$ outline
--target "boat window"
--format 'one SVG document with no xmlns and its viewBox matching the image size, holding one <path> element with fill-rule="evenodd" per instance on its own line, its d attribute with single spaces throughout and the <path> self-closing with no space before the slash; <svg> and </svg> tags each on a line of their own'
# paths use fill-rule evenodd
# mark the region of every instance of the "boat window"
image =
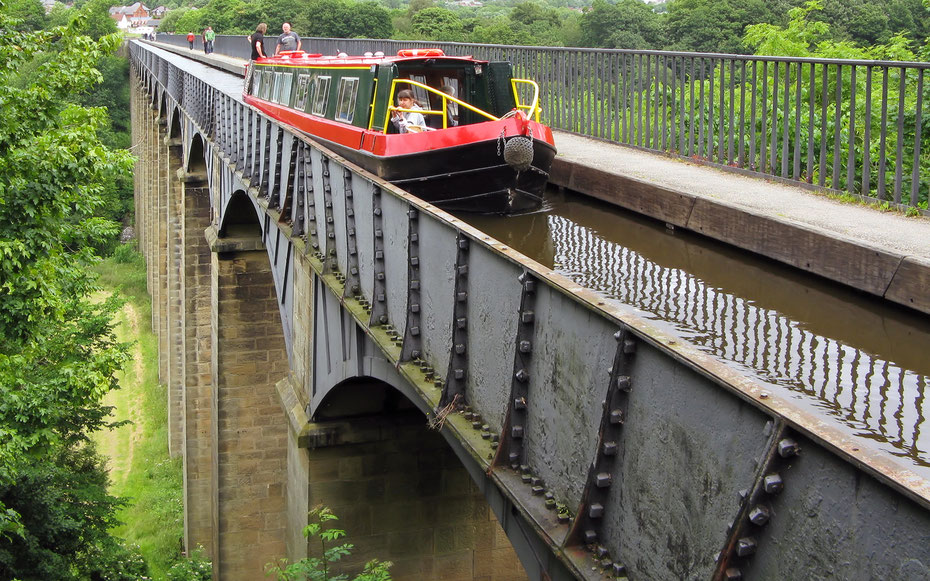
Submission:
<svg viewBox="0 0 930 581">
<path fill-rule="evenodd" d="M 429 108 L 429 95 L 425 88 L 411 85 L 409 88 L 413 91 L 417 102 L 422 106 Z M 427 80 L 425 75 L 419 75 L 413 74 L 409 78 L 422 84 L 427 84 Z"/>
<path fill-rule="evenodd" d="M 452 77 L 442 76 L 442 87 L 450 87 L 454 90 L 453 96 L 462 99 L 462 95 L 460 82 L 457 77 Z M 458 103 L 451 102 L 453 103 L 449 103 L 449 112 L 453 117 L 458 118 L 459 111 L 458 110 Z"/>
<path fill-rule="evenodd" d="M 313 97 L 314 95 L 311 113 L 315 115 L 324 116 L 327 106 L 331 77 L 327 76 L 320 76 L 315 79 Z"/>
<path fill-rule="evenodd" d="M 339 80 L 339 88 L 336 109 L 336 120 L 345 122 L 352 123 L 354 116 L 359 80 L 357 77 L 346 77 Z"/>
<path fill-rule="evenodd" d="M 271 100 L 275 102 L 281 102 L 281 96 L 283 91 L 284 77 L 283 73 L 277 71 L 274 76 L 274 88 L 273 95 Z"/>
<path fill-rule="evenodd" d="M 274 77 L 274 73 L 271 71 L 265 71 L 263 75 L 262 86 L 262 91 L 261 98 L 269 101 L 272 92 Z"/>
<path fill-rule="evenodd" d="M 263 71 L 258 71 L 252 73 L 252 82 L 250 94 L 256 96 L 260 96 L 260 92 L 262 87 Z"/>
<path fill-rule="evenodd" d="M 293 74 L 289 72 L 287 73 L 279 73 L 280 77 L 279 81 L 277 102 L 287 105 L 290 100 L 291 90 L 293 78 Z"/>
<path fill-rule="evenodd" d="M 300 74 L 298 77 L 298 81 L 294 107 L 299 110 L 303 111 L 306 105 L 309 92 L 310 74 Z"/>
</svg>

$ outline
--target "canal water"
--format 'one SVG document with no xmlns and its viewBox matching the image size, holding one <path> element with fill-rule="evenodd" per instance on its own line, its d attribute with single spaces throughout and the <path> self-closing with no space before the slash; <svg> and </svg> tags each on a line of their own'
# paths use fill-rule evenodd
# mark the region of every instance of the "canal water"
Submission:
<svg viewBox="0 0 930 581">
<path fill-rule="evenodd" d="M 604 296 L 639 309 L 643 316 L 672 327 L 679 336 L 736 368 L 825 413 L 867 445 L 906 459 L 919 472 L 930 478 L 930 405 L 924 395 L 930 376 L 930 318 L 886 304 L 836 284 L 684 231 L 668 229 L 662 224 L 588 198 L 553 189 L 548 190 L 543 211 L 519 216 L 459 215 L 464 220 L 524 254 Z"/>
</svg>

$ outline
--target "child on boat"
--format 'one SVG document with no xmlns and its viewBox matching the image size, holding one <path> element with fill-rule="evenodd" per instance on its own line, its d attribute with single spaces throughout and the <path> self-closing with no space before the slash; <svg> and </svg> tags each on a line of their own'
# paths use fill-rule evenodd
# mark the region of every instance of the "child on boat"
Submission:
<svg viewBox="0 0 930 581">
<path fill-rule="evenodd" d="M 423 114 L 416 111 L 421 109 L 416 100 L 412 91 L 407 89 L 398 92 L 397 96 L 398 100 L 398 108 L 410 110 L 406 112 L 398 111 L 394 111 L 392 115 L 392 122 L 397 128 L 399 133 L 420 132 L 426 130 L 426 124 Z"/>
</svg>

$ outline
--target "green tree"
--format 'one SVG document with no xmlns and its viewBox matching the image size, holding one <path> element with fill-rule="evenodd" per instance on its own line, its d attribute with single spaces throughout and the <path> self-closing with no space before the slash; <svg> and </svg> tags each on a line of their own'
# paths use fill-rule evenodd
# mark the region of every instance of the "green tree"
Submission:
<svg viewBox="0 0 930 581">
<path fill-rule="evenodd" d="M 303 35 L 336 38 L 390 38 L 393 33 L 390 13 L 386 8 L 374 2 L 355 2 L 351 0 L 311 0 L 298 17 L 295 23 Z"/>
<path fill-rule="evenodd" d="M 616 5 L 603 0 L 595 0 L 590 9 L 586 11 L 582 17 L 582 29 L 581 42 L 583 46 L 606 48 L 651 49 L 660 48 L 663 43 L 661 18 L 650 7 L 640 0 L 620 0 Z"/>
<path fill-rule="evenodd" d="M 448 8 L 430 7 L 416 12 L 412 18 L 413 32 L 421 38 L 425 39 L 443 41 L 464 41 L 464 26 L 460 17 Z"/>
<path fill-rule="evenodd" d="M 107 122 L 104 110 L 75 106 L 71 96 L 82 93 L 102 78 L 94 64 L 119 46 L 120 36 L 110 35 L 96 40 L 78 33 L 86 23 L 82 14 L 69 26 L 46 31 L 22 32 L 4 10 L 0 12 L 0 102 L 0 439 L 0 485 L 6 490 L 42 479 L 31 469 L 60 467 L 69 491 L 93 485 L 95 498 L 104 499 L 103 480 L 82 478 L 83 463 L 60 460 L 84 453 L 88 433 L 108 426 L 108 409 L 100 403 L 103 396 L 117 385 L 114 374 L 127 358 L 126 346 L 116 343 L 111 322 L 117 301 L 93 302 L 89 295 L 97 288 L 88 267 L 97 260 L 93 248 L 115 234 L 118 225 L 94 216 L 101 205 L 105 182 L 131 169 L 129 153 L 110 150 L 100 142 L 97 132 Z M 5 539 L 24 538 L 33 533 L 23 508 L 0 505 L 0 533 L 6 533 Z M 88 531 L 106 531 L 107 522 L 92 511 L 77 511 L 73 527 Z M 100 505 L 104 514 L 111 514 L 115 501 Z M 63 557 L 75 568 L 82 562 L 73 555 Z M 39 573 L 24 578 L 44 578 Z M 84 548 L 95 551 L 90 542 Z"/>
<path fill-rule="evenodd" d="M 19 22 L 8 24 L 20 31 L 36 31 L 45 28 L 47 24 L 47 18 L 45 10 L 40 0 L 5 0 L 0 5 L 0 11 L 4 12 L 8 18 L 17 20 Z"/>
<path fill-rule="evenodd" d="M 80 8 L 81 19 L 75 25 L 75 30 L 77 33 L 89 36 L 93 39 L 97 40 L 107 35 L 118 33 L 118 29 L 114 20 L 109 15 L 108 10 L 110 5 L 109 0 L 90 0 Z"/>
<path fill-rule="evenodd" d="M 348 574 L 336 572 L 340 561 L 351 554 L 354 545 L 339 541 L 347 536 L 345 530 L 335 528 L 330 525 L 339 518 L 329 508 L 320 506 L 310 511 L 311 523 L 304 528 L 303 535 L 307 538 L 312 551 L 320 555 L 303 559 L 294 563 L 288 563 L 287 559 L 282 559 L 278 562 L 266 565 L 266 575 L 273 575 L 276 581 L 346 581 L 350 578 Z M 365 564 L 363 571 L 354 577 L 351 581 L 391 581 L 389 570 L 393 563 L 371 560 Z"/>
<path fill-rule="evenodd" d="M 666 37 L 668 38 L 667 49 L 721 53 L 742 53 L 746 52 L 741 40 L 746 26 L 761 23 L 783 24 L 787 10 L 793 5 L 792 0 L 670 0 L 666 20 Z"/>
</svg>

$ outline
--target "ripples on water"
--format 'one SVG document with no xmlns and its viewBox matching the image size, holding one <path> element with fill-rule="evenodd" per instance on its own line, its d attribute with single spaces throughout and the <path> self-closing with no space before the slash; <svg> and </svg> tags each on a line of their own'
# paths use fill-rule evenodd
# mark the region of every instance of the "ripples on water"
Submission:
<svg viewBox="0 0 930 581">
<path fill-rule="evenodd" d="M 930 440 L 924 427 L 928 406 L 924 394 L 930 372 L 930 324 L 925 317 L 903 312 L 821 280 L 762 259 L 757 259 L 687 233 L 678 233 L 593 202 L 553 193 L 548 196 L 546 212 L 513 217 L 460 216 L 494 237 L 589 288 L 643 311 L 646 316 L 672 325 L 688 341 L 766 383 L 785 388 L 834 417 L 858 436 L 878 442 L 882 449 L 911 460 L 917 466 L 930 469 Z"/>
</svg>

